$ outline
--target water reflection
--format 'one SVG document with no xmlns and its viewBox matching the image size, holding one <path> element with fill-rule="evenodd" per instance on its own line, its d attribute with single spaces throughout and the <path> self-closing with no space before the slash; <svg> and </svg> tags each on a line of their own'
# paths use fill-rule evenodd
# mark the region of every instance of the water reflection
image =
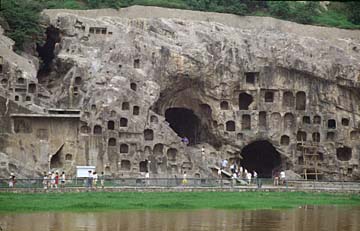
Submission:
<svg viewBox="0 0 360 231">
<path fill-rule="evenodd" d="M 66 231 L 70 230 L 97 231 L 112 231 L 116 230 L 127 231 L 143 230 L 152 231 L 182 231 L 186 230 L 203 231 L 232 231 L 236 230 L 253 231 L 270 231 L 274 230 L 287 231 L 305 230 L 328 231 L 336 230 L 347 231 L 356 231 L 360 230 L 360 208 L 331 207 L 327 206 L 323 207 L 315 207 L 311 206 L 290 210 L 269 210 L 253 211 L 211 210 L 170 212 L 166 211 L 142 211 L 120 212 L 94 213 L 43 213 L 0 215 L 0 224 L 3 230 L 25 231 L 30 230 L 43 231 Z"/>
</svg>

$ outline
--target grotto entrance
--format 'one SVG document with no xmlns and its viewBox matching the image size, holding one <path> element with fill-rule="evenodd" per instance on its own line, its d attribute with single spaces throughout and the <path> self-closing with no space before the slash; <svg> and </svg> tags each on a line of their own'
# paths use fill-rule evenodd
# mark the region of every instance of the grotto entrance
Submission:
<svg viewBox="0 0 360 231">
<path fill-rule="evenodd" d="M 38 78 L 40 78 L 45 75 L 49 74 L 51 70 L 51 65 L 56 55 L 55 54 L 55 47 L 56 43 L 59 43 L 61 39 L 60 36 L 60 30 L 52 26 L 51 26 L 46 29 L 46 40 L 44 44 L 43 45 L 39 44 L 37 44 L 36 50 L 37 50 L 39 57 L 41 61 L 41 65 L 38 72 Z"/>
<path fill-rule="evenodd" d="M 274 171 L 280 171 L 281 165 L 281 159 L 280 155 L 275 148 L 271 143 L 265 140 L 259 140 L 261 141 L 256 141 L 249 144 L 242 149 L 241 155 L 243 158 L 241 161 L 241 166 L 251 172 L 255 170 L 258 174 L 258 177 L 267 178 L 271 178 Z"/>
<path fill-rule="evenodd" d="M 201 126 L 200 119 L 196 116 L 192 110 L 184 108 L 170 108 L 165 111 L 165 117 L 171 128 L 181 137 L 187 137 L 189 140 L 189 144 L 192 145 L 196 144 L 200 142 L 200 134 Z"/>
</svg>

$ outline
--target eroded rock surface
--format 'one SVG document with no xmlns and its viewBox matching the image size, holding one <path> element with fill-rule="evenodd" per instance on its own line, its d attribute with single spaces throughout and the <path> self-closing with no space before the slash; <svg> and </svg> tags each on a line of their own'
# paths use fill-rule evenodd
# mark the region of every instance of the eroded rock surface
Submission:
<svg viewBox="0 0 360 231">
<path fill-rule="evenodd" d="M 43 66 L 38 67 L 34 58 L 24 58 L 11 51 L 12 41 L 0 35 L 0 109 L 1 113 L 0 148 L 0 175 L 4 176 L 13 170 L 24 176 L 35 175 L 49 168 L 74 173 L 76 165 L 95 165 L 98 170 L 117 176 L 137 177 L 149 170 L 152 177 L 167 177 L 180 176 L 185 170 L 190 177 L 207 177 L 213 174 L 213 167 L 225 158 L 242 165 L 249 170 L 256 170 L 260 176 L 269 177 L 279 169 L 287 169 L 308 178 L 339 179 L 359 179 L 360 140 L 360 32 L 301 25 L 269 18 L 241 17 L 231 15 L 164 9 L 153 7 L 132 7 L 120 10 L 80 11 L 48 10 L 43 13 L 44 23 L 47 27 L 47 41 L 38 49 Z M 182 143 L 180 137 L 186 137 L 191 141 L 189 147 Z"/>
</svg>

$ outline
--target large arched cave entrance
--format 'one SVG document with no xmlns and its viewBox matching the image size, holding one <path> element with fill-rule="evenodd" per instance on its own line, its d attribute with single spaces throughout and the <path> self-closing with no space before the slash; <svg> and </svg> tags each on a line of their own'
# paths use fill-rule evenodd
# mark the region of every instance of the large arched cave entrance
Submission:
<svg viewBox="0 0 360 231">
<path fill-rule="evenodd" d="M 223 140 L 216 136 L 217 134 L 213 131 L 214 121 L 212 118 L 212 109 L 203 94 L 204 82 L 199 82 L 189 78 L 180 78 L 176 77 L 170 87 L 161 92 L 158 101 L 154 103 L 152 109 L 160 115 L 164 115 L 172 130 L 173 130 L 177 133 L 179 137 L 187 137 L 189 140 L 189 144 L 192 145 L 203 143 L 208 143 L 217 148 L 221 147 Z"/>
<path fill-rule="evenodd" d="M 184 108 L 170 108 L 165 111 L 165 117 L 167 122 L 169 122 L 170 127 L 181 137 L 187 137 L 189 140 L 189 144 L 191 145 L 200 142 L 200 119 L 196 116 L 192 110 Z"/>
<path fill-rule="evenodd" d="M 258 177 L 267 178 L 271 178 L 274 172 L 280 170 L 281 166 L 281 159 L 280 155 L 275 148 L 270 142 L 263 140 L 259 141 L 256 141 L 249 144 L 242 149 L 241 155 L 243 158 L 241 161 L 241 166 L 251 172 L 255 170 L 258 174 Z"/>
</svg>

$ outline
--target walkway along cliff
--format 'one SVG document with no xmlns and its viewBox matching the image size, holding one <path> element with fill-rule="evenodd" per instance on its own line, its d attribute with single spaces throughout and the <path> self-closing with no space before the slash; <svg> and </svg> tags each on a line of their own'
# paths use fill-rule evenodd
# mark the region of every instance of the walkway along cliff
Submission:
<svg viewBox="0 0 360 231">
<path fill-rule="evenodd" d="M 212 166 L 217 166 L 223 158 L 241 164 L 245 169 L 258 171 L 259 177 L 270 177 L 274 171 L 282 169 L 290 170 L 308 179 L 360 180 L 360 30 L 353 31 L 304 25 L 263 17 L 245 17 L 223 14 L 135 6 L 119 10 L 70 11 L 66 10 L 45 10 L 42 15 L 46 31 L 46 40 L 37 47 L 38 58 L 28 54 L 20 56 L 12 51 L 12 41 L 0 33 L 0 177 L 6 177 L 13 171 L 20 177 L 37 177 L 45 170 L 52 169 L 74 174 L 76 165 L 94 165 L 98 170 L 117 177 L 137 177 L 149 170 L 151 177 L 181 177 L 185 171 L 189 177 L 203 177 L 214 176 Z M 181 142 L 181 136 L 189 139 L 189 147 Z"/>
</svg>

